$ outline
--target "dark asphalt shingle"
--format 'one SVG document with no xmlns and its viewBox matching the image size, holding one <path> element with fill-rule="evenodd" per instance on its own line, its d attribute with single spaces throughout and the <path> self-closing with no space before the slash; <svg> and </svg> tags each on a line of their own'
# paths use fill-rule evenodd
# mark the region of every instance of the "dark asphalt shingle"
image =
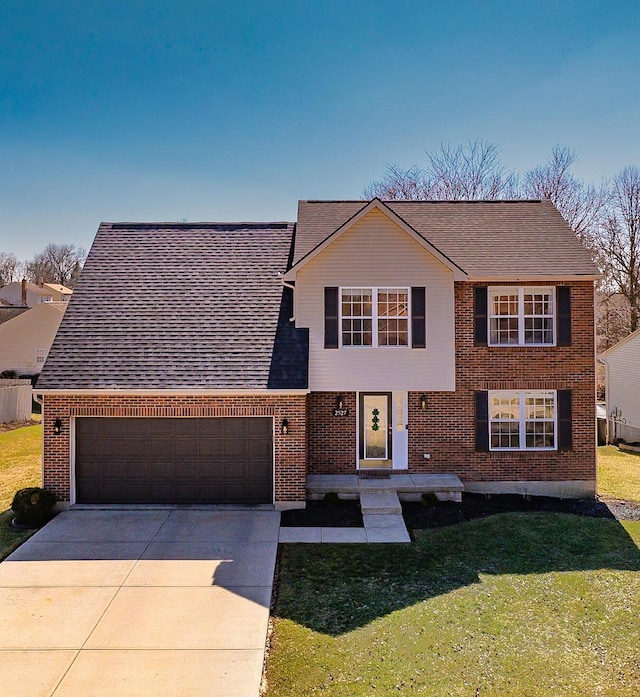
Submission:
<svg viewBox="0 0 640 697">
<path fill-rule="evenodd" d="M 421 236 L 468 274 L 470 278 L 496 278 L 535 275 L 554 277 L 598 274 L 588 252 L 550 201 L 538 201 L 384 201 L 386 205 Z M 368 201 L 299 201 L 294 263 L 298 262 L 338 228 L 367 205 Z"/>
<path fill-rule="evenodd" d="M 307 387 L 307 357 L 303 332 L 280 326 L 281 307 L 288 302 L 277 274 L 287 268 L 294 225 L 289 223 L 207 224 L 106 224 L 101 225 L 38 384 L 39 389 L 258 389 L 272 387 L 295 389 Z M 275 344 L 289 352 L 286 357 L 274 355 Z"/>
</svg>

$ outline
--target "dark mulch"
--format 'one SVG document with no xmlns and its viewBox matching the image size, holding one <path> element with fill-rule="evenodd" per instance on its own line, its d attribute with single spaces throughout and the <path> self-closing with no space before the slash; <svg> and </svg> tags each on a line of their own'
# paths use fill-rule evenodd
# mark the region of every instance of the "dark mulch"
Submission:
<svg viewBox="0 0 640 697">
<path fill-rule="evenodd" d="M 524 497 L 520 495 L 494 495 L 472 494 L 463 494 L 462 503 L 446 502 L 435 503 L 428 499 L 424 502 L 402 502 L 404 519 L 409 529 L 419 529 L 440 527 L 504 512 L 526 512 L 539 511 L 565 513 L 600 518 L 632 520 L 640 520 L 640 504 L 622 501 L 598 499 L 561 499 L 550 497 Z"/>
<path fill-rule="evenodd" d="M 359 500 L 320 500 L 318 501 L 307 501 L 306 509 L 283 511 L 281 515 L 281 526 L 288 527 L 363 527 L 363 521 L 359 503 Z"/>
<path fill-rule="evenodd" d="M 422 529 L 440 527 L 504 512 L 523 512 L 540 511 L 566 513 L 591 517 L 640 521 L 640 503 L 608 499 L 561 499 L 549 497 L 524 497 L 520 495 L 486 495 L 465 493 L 461 503 L 447 502 L 436 502 L 428 497 L 422 502 L 403 502 L 402 507 L 404 519 L 409 529 Z M 363 523 L 358 500 L 322 500 L 318 501 L 307 501 L 307 509 L 282 512 L 281 525 L 287 527 L 295 526 L 306 527 L 362 527 Z"/>
</svg>

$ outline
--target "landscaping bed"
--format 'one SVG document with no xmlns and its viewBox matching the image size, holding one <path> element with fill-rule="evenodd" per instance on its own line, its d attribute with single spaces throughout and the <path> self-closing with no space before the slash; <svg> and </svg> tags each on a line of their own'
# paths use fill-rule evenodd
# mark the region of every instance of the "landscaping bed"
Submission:
<svg viewBox="0 0 640 697">
<path fill-rule="evenodd" d="M 550 497 L 524 497 L 520 495 L 490 495 L 464 493 L 461 503 L 437 501 L 428 496 L 421 502 L 402 502 L 403 515 L 408 529 L 425 529 L 441 527 L 505 512 L 543 512 L 566 513 L 590 517 L 626 520 L 640 520 L 640 503 L 610 499 L 561 499 Z M 283 511 L 280 524 L 285 527 L 363 527 L 363 521 L 358 500 L 337 500 L 330 498 L 326 500 L 308 501 L 306 509 Z"/>
<path fill-rule="evenodd" d="M 337 499 L 329 495 L 324 500 L 308 501 L 305 509 L 298 509 L 283 511 L 281 515 L 281 526 L 286 527 L 363 527 L 363 521 L 359 503 L 359 500 L 347 500 Z"/>
<path fill-rule="evenodd" d="M 483 494 L 462 493 L 462 503 L 446 502 L 435 502 L 428 498 L 420 502 L 402 502 L 403 515 L 408 529 L 427 529 L 445 526 L 507 512 L 542 512 L 565 513 L 598 518 L 617 518 L 616 512 L 634 513 L 633 517 L 627 519 L 640 520 L 640 506 L 631 504 L 623 508 L 613 502 L 596 499 L 562 499 L 551 497 L 525 497 L 521 495 L 511 495 L 505 494 L 488 496 Z"/>
</svg>

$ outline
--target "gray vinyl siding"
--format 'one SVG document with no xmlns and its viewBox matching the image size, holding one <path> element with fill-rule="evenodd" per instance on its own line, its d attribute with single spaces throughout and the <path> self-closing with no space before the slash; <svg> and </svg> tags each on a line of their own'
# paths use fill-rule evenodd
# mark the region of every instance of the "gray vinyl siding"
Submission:
<svg viewBox="0 0 640 697">
<path fill-rule="evenodd" d="M 454 285 L 452 272 L 379 211 L 372 211 L 298 272 L 296 280 L 295 305 L 296 326 L 309 328 L 309 389 L 313 391 L 350 390 L 455 390 L 454 311 Z M 401 347 L 351 347 L 336 349 L 324 349 L 324 290 L 326 286 L 351 287 L 401 287 L 424 286 L 426 290 L 426 350 Z"/>
<path fill-rule="evenodd" d="M 607 404 L 607 411 L 610 416 L 613 409 L 622 410 L 622 425 L 636 429 L 640 428 L 640 332 L 627 341 L 619 345 L 606 356 L 606 361 L 609 366 Z"/>
</svg>

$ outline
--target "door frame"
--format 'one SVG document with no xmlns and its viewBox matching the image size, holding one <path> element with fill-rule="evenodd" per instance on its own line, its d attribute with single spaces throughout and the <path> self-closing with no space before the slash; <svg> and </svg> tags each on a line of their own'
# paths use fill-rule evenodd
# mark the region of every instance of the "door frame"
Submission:
<svg viewBox="0 0 640 697">
<path fill-rule="evenodd" d="M 387 399 L 387 416 L 386 420 L 387 436 L 387 460 L 393 461 L 393 405 L 392 392 L 370 391 L 358 392 L 358 419 L 357 442 L 357 457 L 358 469 L 361 460 L 365 460 L 364 453 L 364 400 L 366 396 L 385 396 Z"/>
<path fill-rule="evenodd" d="M 408 439 L 407 435 L 408 423 L 408 391 L 380 391 L 373 390 L 369 391 L 358 391 L 356 395 L 357 415 L 354 446 L 355 454 L 355 469 L 360 470 L 364 452 L 364 422 L 364 395 L 385 395 L 389 398 L 387 402 L 388 414 L 388 459 L 392 462 L 392 470 L 407 471 L 408 467 Z M 398 426 L 398 402 L 402 408 L 402 426 L 404 430 L 403 439 L 397 442 L 394 434 Z"/>
</svg>

